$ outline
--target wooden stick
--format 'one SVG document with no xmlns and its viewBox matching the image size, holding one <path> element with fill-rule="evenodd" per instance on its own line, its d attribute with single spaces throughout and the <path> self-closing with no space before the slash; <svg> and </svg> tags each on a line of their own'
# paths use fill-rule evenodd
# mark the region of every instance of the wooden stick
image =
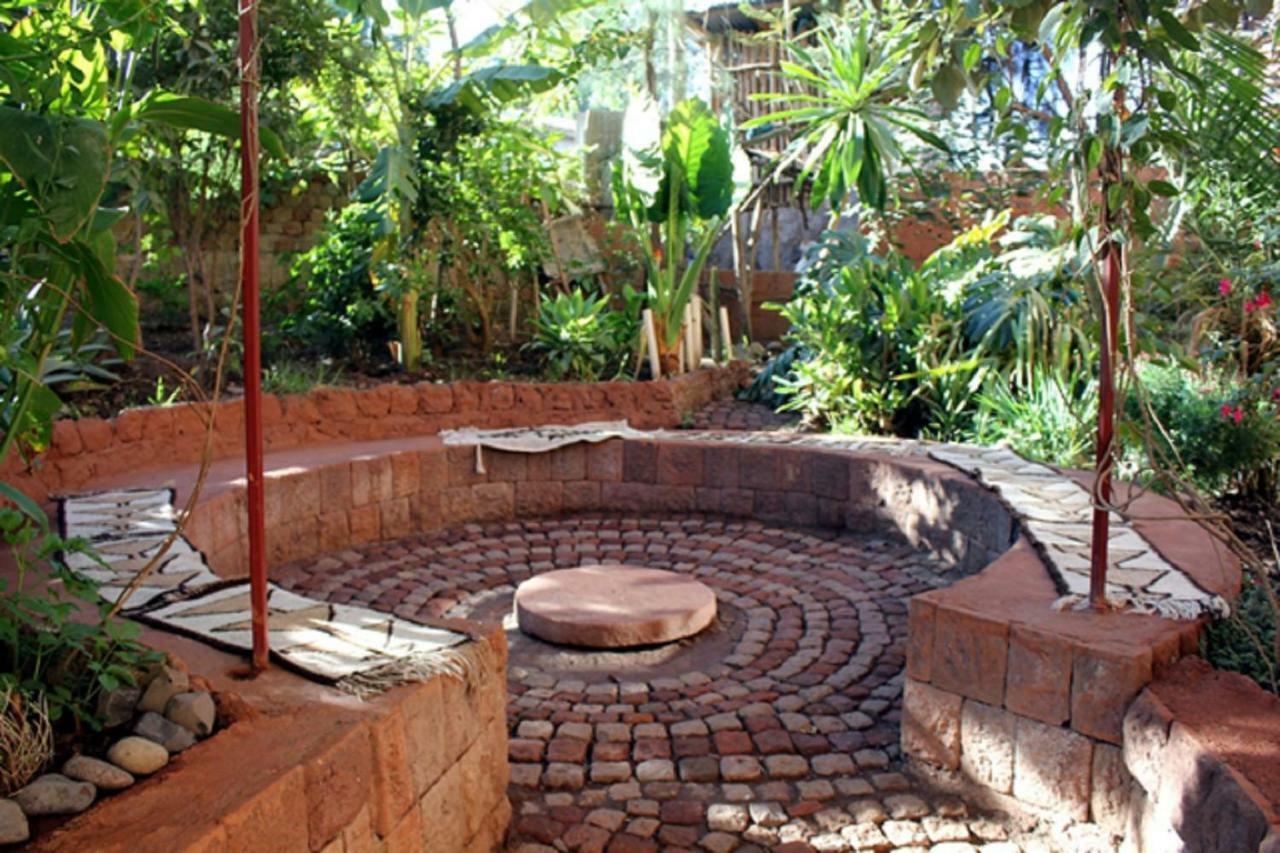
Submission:
<svg viewBox="0 0 1280 853">
<path fill-rule="evenodd" d="M 694 361 L 694 301 L 690 300 L 685 303 L 685 373 L 698 369 L 698 362 Z"/>
<path fill-rule="evenodd" d="M 642 316 L 645 336 L 648 347 L 648 353 L 652 379 L 660 379 L 662 374 L 655 326 L 653 314 L 651 309 L 644 309 Z"/>
<path fill-rule="evenodd" d="M 721 335 L 724 345 L 725 361 L 733 361 L 733 354 L 731 332 L 728 310 L 726 306 L 721 306 L 719 310 L 719 318 L 721 330 Z"/>
<path fill-rule="evenodd" d="M 694 347 L 694 359 L 695 367 L 700 367 L 704 354 L 703 315 L 702 299 L 700 295 L 694 294 L 692 298 L 692 320 Z"/>
</svg>

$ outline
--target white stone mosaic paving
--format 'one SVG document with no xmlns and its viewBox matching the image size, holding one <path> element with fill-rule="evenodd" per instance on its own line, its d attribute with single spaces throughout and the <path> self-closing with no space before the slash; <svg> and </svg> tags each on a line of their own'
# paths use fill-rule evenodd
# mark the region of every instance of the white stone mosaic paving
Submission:
<svg viewBox="0 0 1280 853">
<path fill-rule="evenodd" d="M 1087 607 L 1093 503 L 1089 490 L 1052 468 L 1026 460 L 1008 448 L 936 443 L 901 439 L 770 432 L 704 432 L 683 430 L 657 432 L 650 435 L 668 440 L 817 447 L 883 454 L 895 457 L 927 456 L 953 466 L 995 490 L 1018 518 L 1021 529 L 1040 550 L 1063 596 L 1054 605 L 1060 609 Z M 1230 608 L 1225 600 L 1198 587 L 1187 574 L 1166 561 L 1119 513 L 1111 512 L 1107 595 L 1111 604 L 1137 612 L 1157 614 L 1171 619 L 1194 619 L 1206 614 L 1226 615 Z"/>
<path fill-rule="evenodd" d="M 461 633 L 422 625 L 365 608 L 315 601 L 268 583 L 268 623 L 272 652 L 290 665 L 329 681 L 347 682 L 360 693 L 452 668 L 447 651 L 469 639 Z M 177 527 L 171 490 L 109 491 L 63 499 L 60 510 L 64 536 L 89 539 L 101 561 L 82 553 L 67 554 L 68 565 L 101 585 L 101 594 L 111 602 L 117 601 L 131 580 L 148 565 Z M 175 536 L 156 567 L 128 598 L 125 615 L 235 650 L 252 650 L 249 582 L 223 580 L 209 569 L 202 554 L 181 535 Z"/>
<path fill-rule="evenodd" d="M 1088 606 L 1093 504 L 1090 491 L 1051 467 L 1026 460 L 1008 448 L 944 444 L 928 446 L 929 456 L 964 471 L 995 490 L 1019 518 L 1022 529 L 1041 550 L 1063 595 L 1055 605 L 1062 609 Z M 1107 598 L 1112 604 L 1138 612 L 1153 613 L 1173 619 L 1193 619 L 1206 614 L 1225 614 L 1230 610 L 1225 600 L 1198 587 L 1188 575 L 1165 560 L 1119 513 L 1110 512 L 1108 547 Z"/>
</svg>

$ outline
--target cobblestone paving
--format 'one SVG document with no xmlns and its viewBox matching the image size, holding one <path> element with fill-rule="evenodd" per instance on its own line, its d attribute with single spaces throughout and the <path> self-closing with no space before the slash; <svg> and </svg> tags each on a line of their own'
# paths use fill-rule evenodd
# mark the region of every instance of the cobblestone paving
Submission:
<svg viewBox="0 0 1280 853">
<path fill-rule="evenodd" d="M 795 413 L 778 413 L 767 405 L 731 399 L 714 402 L 696 412 L 693 416 L 691 426 L 696 429 L 713 430 L 741 430 L 762 431 L 799 430 L 800 416 Z"/>
<path fill-rule="evenodd" d="M 514 587 L 535 573 L 591 563 L 626 563 L 692 573 L 715 590 L 721 607 L 717 625 L 690 641 L 634 652 L 588 652 L 552 647 L 511 630 L 510 684 L 512 849 L 603 851 L 811 849 L 822 850 L 1015 850 L 1008 823 L 976 814 L 957 798 L 934 795 L 901 771 L 898 748 L 907 600 L 912 594 L 953 581 L 942 564 L 898 541 L 836 532 L 786 529 L 716 518 L 597 515 L 466 527 L 353 549 L 283 568 L 280 583 L 333 601 L 364 604 L 409 618 L 446 616 L 508 621 Z"/>
</svg>

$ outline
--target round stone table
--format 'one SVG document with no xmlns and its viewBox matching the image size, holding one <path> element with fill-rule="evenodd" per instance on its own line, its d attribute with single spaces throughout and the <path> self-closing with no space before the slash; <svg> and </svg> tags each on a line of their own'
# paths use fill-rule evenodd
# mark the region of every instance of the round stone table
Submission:
<svg viewBox="0 0 1280 853">
<path fill-rule="evenodd" d="M 515 608 L 520 629 L 527 634 L 552 643 L 592 648 L 621 648 L 665 643 L 694 635 L 709 625 L 715 617 L 718 603 L 711 589 L 688 575 L 663 570 L 623 565 L 594 565 L 543 573 L 520 583 L 515 595 Z"/>
</svg>

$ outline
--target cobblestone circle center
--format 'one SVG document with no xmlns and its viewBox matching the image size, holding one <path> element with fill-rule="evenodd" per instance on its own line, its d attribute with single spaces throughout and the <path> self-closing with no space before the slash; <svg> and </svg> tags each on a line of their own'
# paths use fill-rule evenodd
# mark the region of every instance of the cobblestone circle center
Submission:
<svg viewBox="0 0 1280 853">
<path fill-rule="evenodd" d="M 601 514 L 459 527 L 343 551 L 281 568 L 280 583 L 332 601 L 361 603 L 409 618 L 460 617 L 506 623 L 511 644 L 509 672 L 510 793 L 516 813 L 511 842 L 514 849 L 649 851 L 700 847 L 707 850 L 765 849 L 791 841 L 836 851 L 1001 841 L 1007 832 L 1000 823 L 971 814 L 962 801 L 920 789 L 900 768 L 899 742 L 907 601 L 915 593 L 954 582 L 954 569 L 894 538 L 827 530 L 790 529 L 717 517 Z M 562 649 L 522 636 L 511 614 L 511 599 L 522 581 L 552 571 L 604 563 L 663 569 L 697 579 L 713 591 L 721 608 L 718 622 L 698 636 L 658 649 L 587 651 Z"/>
</svg>

